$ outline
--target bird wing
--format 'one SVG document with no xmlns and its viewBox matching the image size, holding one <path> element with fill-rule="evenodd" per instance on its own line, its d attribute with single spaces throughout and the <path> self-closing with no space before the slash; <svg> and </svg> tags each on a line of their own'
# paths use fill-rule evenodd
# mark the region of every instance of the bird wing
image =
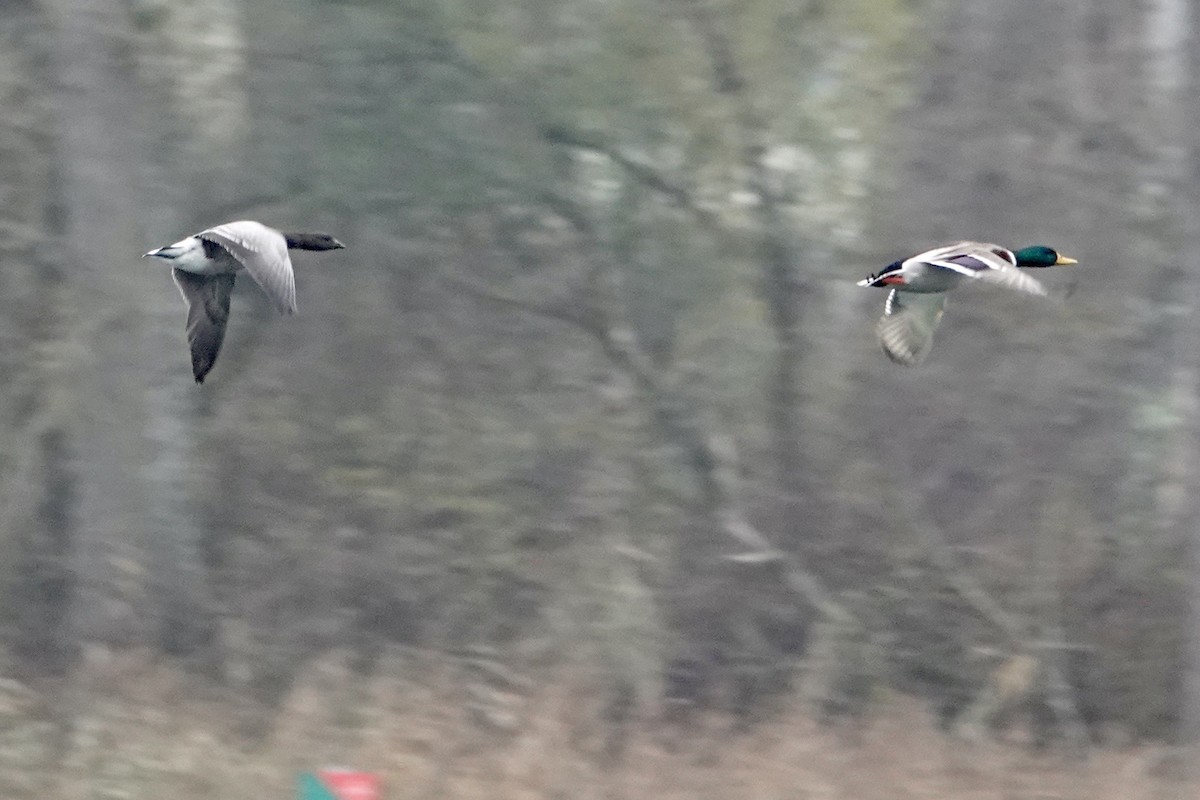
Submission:
<svg viewBox="0 0 1200 800">
<path fill-rule="evenodd" d="M 291 314 L 296 312 L 295 284 L 292 265 L 288 254 L 286 241 L 282 234 L 258 222 L 245 220 L 218 225 L 195 234 L 199 239 L 215 243 L 223 248 L 235 258 L 269 297 L 281 313 Z"/>
<path fill-rule="evenodd" d="M 203 276 L 175 268 L 172 272 L 173 278 L 188 307 L 186 333 L 191 353 L 194 377 L 197 383 L 201 383 L 215 363 L 224 339 L 230 307 L 230 297 L 235 281 L 235 275 L 231 273 Z"/>
<path fill-rule="evenodd" d="M 894 362 L 908 366 L 917 365 L 925 359 L 932 347 L 933 335 L 943 314 L 946 301 L 945 293 L 920 293 L 902 292 L 894 289 L 888 294 L 884 314 L 879 320 L 876 327 L 877 338 L 885 354 Z"/>
<path fill-rule="evenodd" d="M 1048 292 L 1041 282 L 1018 269 L 1015 264 L 1016 259 L 1012 252 L 998 245 L 976 242 L 961 242 L 954 245 L 936 249 L 914 256 L 912 260 L 942 268 L 996 285 L 1032 294 L 1045 296 Z"/>
</svg>

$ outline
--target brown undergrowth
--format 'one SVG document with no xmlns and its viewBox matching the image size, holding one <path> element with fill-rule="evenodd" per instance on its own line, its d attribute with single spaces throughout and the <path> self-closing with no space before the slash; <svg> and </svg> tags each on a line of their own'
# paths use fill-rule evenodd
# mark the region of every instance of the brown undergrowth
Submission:
<svg viewBox="0 0 1200 800">
<path fill-rule="evenodd" d="M 293 797 L 297 772 L 325 765 L 347 765 L 379 772 L 385 783 L 385 798 L 539 799 L 742 798 L 892 800 L 909 798 L 1142 800 L 1198 797 L 1200 793 L 1171 775 L 1157 745 L 1094 753 L 1086 762 L 1053 753 L 1035 754 L 1018 743 L 954 741 L 935 730 L 925 709 L 907 698 L 889 698 L 861 729 L 821 726 L 799 702 L 778 708 L 771 718 L 739 733 L 725 717 L 710 713 L 685 729 L 653 718 L 633 719 L 619 733 L 601 712 L 594 681 L 583 669 L 550 670 L 532 683 L 539 687 L 506 696 L 505 715 L 479 715 L 478 698 L 455 665 L 440 657 L 407 653 L 384 659 L 390 666 L 369 677 L 355 676 L 335 654 L 309 665 L 278 709 L 265 710 L 143 654 L 114 655 L 87 668 L 50 704 L 68 708 L 69 729 L 47 718 L 45 697 L 9 681 L 0 686 L 0 795 L 6 798 L 157 798 L 229 800 Z"/>
</svg>

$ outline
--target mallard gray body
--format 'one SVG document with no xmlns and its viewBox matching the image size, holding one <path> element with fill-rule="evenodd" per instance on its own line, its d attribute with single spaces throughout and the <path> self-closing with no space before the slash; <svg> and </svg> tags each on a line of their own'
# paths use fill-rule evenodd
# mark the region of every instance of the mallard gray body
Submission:
<svg viewBox="0 0 1200 800">
<path fill-rule="evenodd" d="M 1027 247 L 1015 252 L 991 243 L 964 241 L 924 252 L 891 264 L 857 284 L 861 286 L 890 288 L 883 315 L 877 324 L 877 337 L 885 354 L 895 362 L 912 366 L 924 360 L 931 348 L 933 335 L 944 311 L 947 292 L 966 282 L 976 280 L 1043 297 L 1048 293 L 1042 283 L 1019 269 L 1074 264 L 1075 260 L 1061 255 L 1051 248 L 1041 246 Z"/>
</svg>

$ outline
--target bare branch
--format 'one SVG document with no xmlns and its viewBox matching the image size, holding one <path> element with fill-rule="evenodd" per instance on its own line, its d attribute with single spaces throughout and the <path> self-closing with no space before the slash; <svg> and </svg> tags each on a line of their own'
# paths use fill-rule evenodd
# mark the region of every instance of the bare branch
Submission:
<svg viewBox="0 0 1200 800">
<path fill-rule="evenodd" d="M 536 302 L 498 291 L 477 282 L 455 276 L 447 276 L 442 279 L 450 286 L 474 298 L 520 310 L 533 315 L 551 318 L 575 326 L 597 336 L 597 324 L 580 304 L 566 301 L 557 303 Z"/>
<path fill-rule="evenodd" d="M 636 182 L 664 196 L 693 215 L 702 224 L 708 226 L 720 225 L 720 221 L 716 214 L 698 204 L 689 190 L 675 182 L 651 166 L 624 153 L 610 143 L 596 136 L 569 129 L 560 123 L 542 126 L 541 132 L 544 139 L 551 143 L 601 153 L 622 169 Z"/>
<path fill-rule="evenodd" d="M 798 327 L 799 317 L 796 268 L 798 258 L 782 208 L 784 200 L 772 187 L 770 170 L 764 160 L 768 147 L 767 125 L 755 108 L 754 95 L 737 60 L 733 45 L 710 0 L 670 0 L 697 33 L 710 64 L 714 92 L 729 98 L 733 105 L 733 122 L 740 144 L 741 160 L 749 189 L 760 201 L 754 206 L 761 230 L 758 245 L 758 260 L 764 277 L 762 295 L 769 312 L 778 352 L 770 393 L 770 415 L 775 434 L 777 481 L 782 486 L 794 487 L 798 477 L 804 474 L 799 450 L 798 377 L 800 350 Z"/>
<path fill-rule="evenodd" d="M 900 509 L 918 535 L 930 560 L 943 574 L 950 588 L 1003 635 L 1011 647 L 1023 650 L 1028 649 L 1025 644 L 1028 638 L 1026 623 L 1007 612 L 970 574 L 965 572 L 957 563 L 951 548 L 934 521 L 922 512 L 920 499 L 906 492 L 894 491 L 889 498 L 889 506 Z"/>
<path fill-rule="evenodd" d="M 701 425 L 698 414 L 682 395 L 675 391 L 638 344 L 635 333 L 627 326 L 613 322 L 602 301 L 595 300 L 553 304 L 540 303 L 512 296 L 457 278 L 447 278 L 450 284 L 480 299 L 569 323 L 592 334 L 612 363 L 634 381 L 665 438 L 681 450 L 699 483 L 704 503 L 724 533 L 748 551 L 729 556 L 729 560 L 741 563 L 780 563 L 785 585 L 808 601 L 824 616 L 840 624 L 854 624 L 854 616 L 833 598 L 818 578 L 807 570 L 796 556 L 778 549 L 750 522 L 741 503 L 737 477 L 736 452 L 732 437 L 719 431 L 707 430 Z"/>
<path fill-rule="evenodd" d="M 730 41 L 719 28 L 713 12 L 707 0 L 677 0 L 678 5 L 684 8 L 686 16 L 702 38 L 709 56 L 715 91 L 721 94 L 733 95 L 743 91 L 746 87 L 746 82 L 742 76 L 735 59 Z"/>
</svg>

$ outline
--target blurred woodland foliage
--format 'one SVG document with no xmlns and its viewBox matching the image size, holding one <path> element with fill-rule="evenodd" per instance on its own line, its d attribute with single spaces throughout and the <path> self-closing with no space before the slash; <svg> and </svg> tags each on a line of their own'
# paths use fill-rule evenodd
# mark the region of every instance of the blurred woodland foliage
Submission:
<svg viewBox="0 0 1200 800">
<path fill-rule="evenodd" d="M 337 649 L 368 675 L 397 647 L 451 655 L 477 690 L 468 702 L 502 728 L 505 702 L 568 664 L 586 674 L 614 731 L 630 719 L 719 707 L 749 726 L 797 692 L 829 719 L 862 718 L 890 691 L 922 696 L 943 724 L 965 732 L 1031 709 L 1041 738 L 1170 737 L 1184 703 L 1191 530 L 1196 522 L 1194 303 L 1179 289 L 1196 265 L 1197 192 L 1186 184 L 1200 127 L 1188 125 L 1193 64 L 1167 15 L 1173 5 L 967 0 L 656 0 L 308 0 L 25 0 L 0 4 L 0 449 L 3 672 L 53 692 L 109 653 L 142 647 L 258 704 L 267 718 L 307 663 Z M 1068 299 L 1033 308 L 986 291 L 956 299 L 928 367 L 903 372 L 879 355 L 870 334 L 883 299 L 851 281 L 906 253 L 960 237 L 1053 245 L 1083 262 Z M 189 381 L 179 300 L 168 276 L 137 261 L 141 251 L 236 217 L 335 233 L 349 249 L 320 263 L 296 257 L 300 315 L 280 321 L 253 291 L 241 290 L 222 360 L 203 388 Z"/>
</svg>

